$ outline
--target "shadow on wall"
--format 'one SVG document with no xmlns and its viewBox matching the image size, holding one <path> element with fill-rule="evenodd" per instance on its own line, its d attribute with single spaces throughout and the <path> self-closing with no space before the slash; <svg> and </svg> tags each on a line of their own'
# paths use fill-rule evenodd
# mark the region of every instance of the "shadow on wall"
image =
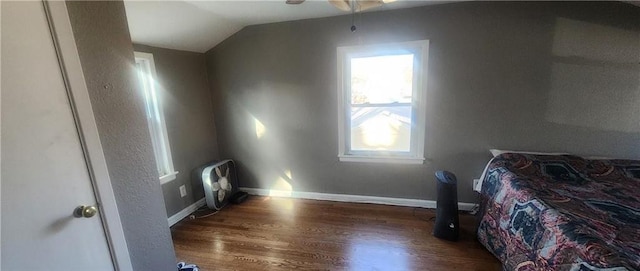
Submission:
<svg viewBox="0 0 640 271">
<path fill-rule="evenodd" d="M 566 18 L 556 18 L 552 52 L 553 56 L 551 85 L 545 119 L 553 123 L 591 128 L 601 130 L 634 133 L 640 132 L 640 72 L 640 51 L 637 47 L 640 43 L 640 33 Z"/>
<path fill-rule="evenodd" d="M 248 107 L 240 103 L 234 97 L 227 97 L 231 107 L 235 109 L 231 118 L 233 122 L 237 123 L 248 124 L 238 130 L 232 132 L 255 135 L 255 138 L 248 140 L 243 145 L 234 147 L 241 152 L 247 154 L 245 161 L 239 163 L 240 167 L 241 186 L 258 187 L 264 187 L 269 189 L 269 195 L 284 197 L 291 196 L 294 189 L 294 183 L 293 174 L 291 168 L 282 162 L 284 157 L 288 157 L 285 146 L 286 142 L 281 141 L 277 129 L 273 129 L 264 124 L 260 119 L 247 109 Z M 257 186 L 245 182 L 248 180 L 254 180 L 261 183 Z M 245 174 L 257 173 L 261 176 L 256 179 L 255 176 L 248 176 Z"/>
<path fill-rule="evenodd" d="M 277 167 L 274 167 L 276 173 L 280 175 L 271 185 L 269 193 L 269 196 L 274 196 L 287 197 L 291 196 L 293 191 L 292 182 L 292 174 L 290 169 L 284 170 L 281 175 Z M 255 130 L 256 138 L 259 142 L 263 138 L 267 130 L 263 123 L 254 116 L 249 113 L 255 124 Z M 259 148 L 257 150 L 259 153 L 263 150 Z"/>
</svg>

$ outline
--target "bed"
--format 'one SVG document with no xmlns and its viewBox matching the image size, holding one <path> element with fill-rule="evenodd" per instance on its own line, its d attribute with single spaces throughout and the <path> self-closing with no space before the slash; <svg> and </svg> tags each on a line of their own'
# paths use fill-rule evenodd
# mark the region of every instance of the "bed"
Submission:
<svg viewBox="0 0 640 271">
<path fill-rule="evenodd" d="M 478 240 L 502 262 L 504 270 L 616 270 L 640 270 L 640 161 L 630 160 L 590 160 L 570 155 L 541 155 L 506 153 L 493 157 L 483 174 L 480 200 Z"/>
</svg>

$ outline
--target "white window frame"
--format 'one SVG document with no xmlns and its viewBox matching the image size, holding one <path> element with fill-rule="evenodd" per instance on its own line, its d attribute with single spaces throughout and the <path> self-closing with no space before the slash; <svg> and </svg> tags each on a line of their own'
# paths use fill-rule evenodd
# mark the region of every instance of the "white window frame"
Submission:
<svg viewBox="0 0 640 271">
<path fill-rule="evenodd" d="M 346 46 L 337 48 L 337 56 L 338 106 L 339 160 L 343 162 L 365 162 L 388 163 L 417 164 L 424 164 L 424 154 L 426 111 L 426 101 L 428 65 L 428 58 L 429 40 L 424 40 L 360 46 Z M 369 57 L 400 54 L 414 53 L 414 68 L 412 102 L 412 123 L 410 143 L 410 152 L 356 151 L 350 149 L 351 139 L 351 123 L 350 58 Z"/>
<path fill-rule="evenodd" d="M 174 170 L 169 140 L 166 125 L 162 103 L 162 99 L 160 91 L 160 87 L 157 81 L 157 75 L 153 55 L 149 53 L 138 52 L 134 52 L 136 64 L 144 65 L 147 73 L 147 77 L 143 79 L 144 71 L 137 69 L 139 82 L 144 93 L 145 103 L 145 110 L 147 118 L 148 128 L 150 133 L 161 184 L 164 184 L 175 179 L 178 172 Z M 148 80 L 150 88 L 145 87 L 146 85 L 141 80 Z M 153 117 L 149 114 L 155 114 L 156 121 L 151 121 Z"/>
</svg>

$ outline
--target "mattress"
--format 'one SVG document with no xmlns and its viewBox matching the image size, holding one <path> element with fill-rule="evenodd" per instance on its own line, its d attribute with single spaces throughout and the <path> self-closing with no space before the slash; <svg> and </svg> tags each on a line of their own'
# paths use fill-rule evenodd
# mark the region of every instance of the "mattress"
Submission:
<svg viewBox="0 0 640 271">
<path fill-rule="evenodd" d="M 504 270 L 640 270 L 640 160 L 588 160 L 577 156 L 565 155 L 540 155 L 505 153 L 494 158 L 487 167 L 482 182 L 478 235 L 479 241 L 502 262 Z"/>
</svg>

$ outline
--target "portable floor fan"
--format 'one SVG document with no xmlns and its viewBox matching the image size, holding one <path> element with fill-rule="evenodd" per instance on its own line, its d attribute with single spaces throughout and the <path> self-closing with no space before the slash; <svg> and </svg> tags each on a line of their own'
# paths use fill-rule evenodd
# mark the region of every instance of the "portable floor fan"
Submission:
<svg viewBox="0 0 640 271">
<path fill-rule="evenodd" d="M 225 160 L 223 161 L 204 166 L 201 173 L 201 177 L 204 189 L 207 206 L 211 209 L 218 210 L 222 208 L 228 203 L 230 198 L 237 192 L 238 186 L 238 181 L 236 173 L 235 163 L 231 160 Z"/>
</svg>

